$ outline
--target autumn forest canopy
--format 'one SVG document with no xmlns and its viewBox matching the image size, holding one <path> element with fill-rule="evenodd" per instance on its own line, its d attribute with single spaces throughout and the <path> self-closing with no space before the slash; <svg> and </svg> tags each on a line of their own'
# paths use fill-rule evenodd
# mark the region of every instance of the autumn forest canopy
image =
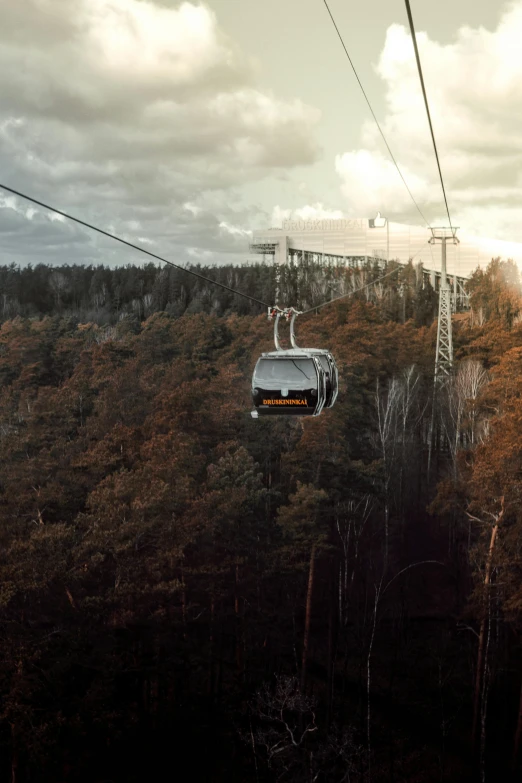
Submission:
<svg viewBox="0 0 522 783">
<path fill-rule="evenodd" d="M 250 382 L 256 358 L 273 347 L 272 328 L 260 306 L 170 267 L 0 266 L 0 780 L 92 783 L 174 779 L 216 782 L 352 783 L 519 780 L 522 769 L 522 291 L 516 265 L 496 260 L 469 280 L 470 309 L 454 316 L 455 373 L 433 395 L 437 295 L 412 264 L 354 295 L 300 319 L 297 342 L 331 349 L 339 365 L 340 389 L 337 405 L 316 419 L 251 419 Z M 193 270 L 272 305 L 279 285 L 281 303 L 309 308 L 378 279 L 383 270 L 291 265 L 282 269 L 279 282 L 270 264 Z"/>
</svg>

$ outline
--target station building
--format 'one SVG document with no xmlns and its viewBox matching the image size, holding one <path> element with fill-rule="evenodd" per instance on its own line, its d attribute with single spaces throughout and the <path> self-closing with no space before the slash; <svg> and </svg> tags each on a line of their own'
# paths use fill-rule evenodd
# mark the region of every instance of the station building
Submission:
<svg viewBox="0 0 522 783">
<path fill-rule="evenodd" d="M 440 243 L 430 245 L 431 232 L 429 228 L 402 224 L 389 221 L 378 213 L 376 218 L 299 220 L 285 220 L 280 228 L 272 228 L 254 233 L 250 247 L 251 252 L 281 264 L 292 258 L 338 263 L 347 266 L 358 266 L 369 260 L 395 260 L 405 264 L 411 259 L 429 273 L 434 283 L 440 274 L 441 262 Z M 510 242 L 483 238 L 457 230 L 458 244 L 447 241 L 447 273 L 454 279 L 466 279 L 478 267 L 485 268 L 493 258 L 511 259 L 522 266 L 522 243 Z"/>
</svg>

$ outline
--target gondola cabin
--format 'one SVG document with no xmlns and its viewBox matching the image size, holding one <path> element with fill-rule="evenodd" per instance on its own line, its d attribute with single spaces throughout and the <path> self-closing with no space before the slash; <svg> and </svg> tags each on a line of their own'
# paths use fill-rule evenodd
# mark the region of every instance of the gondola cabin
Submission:
<svg viewBox="0 0 522 783">
<path fill-rule="evenodd" d="M 338 391 L 338 370 L 333 356 L 328 350 L 301 348 L 295 342 L 294 326 L 295 318 L 299 313 L 293 308 L 280 309 L 275 307 L 268 309 L 268 320 L 274 320 L 274 340 L 277 351 L 262 354 L 255 367 L 252 380 L 252 397 L 255 409 L 251 414 L 253 418 L 275 415 L 318 416 L 325 406 L 331 408 L 337 399 Z M 283 350 L 280 345 L 278 333 L 279 318 L 283 315 L 288 321 L 290 317 L 290 333 L 291 349 Z"/>
<path fill-rule="evenodd" d="M 327 349 L 304 349 L 310 354 L 318 358 L 326 374 L 326 397 L 325 408 L 332 408 L 338 396 L 338 369 L 333 355 Z"/>
<path fill-rule="evenodd" d="M 318 416 L 327 402 L 327 372 L 323 364 L 320 351 L 309 351 L 305 349 L 292 349 L 284 351 L 278 351 L 262 354 L 257 363 L 253 374 L 252 385 L 252 397 L 255 409 L 252 413 L 252 417 L 276 415 Z"/>
</svg>

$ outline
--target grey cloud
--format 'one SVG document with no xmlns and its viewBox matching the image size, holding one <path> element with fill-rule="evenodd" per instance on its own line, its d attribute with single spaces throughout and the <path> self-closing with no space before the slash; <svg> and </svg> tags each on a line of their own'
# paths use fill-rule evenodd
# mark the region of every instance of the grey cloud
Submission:
<svg viewBox="0 0 522 783">
<path fill-rule="evenodd" d="M 53 263 L 57 257 L 64 263 L 71 262 L 71 256 L 81 256 L 85 263 L 92 263 L 98 255 L 92 237 L 75 225 L 52 221 L 41 213 L 36 214 L 30 219 L 8 207 L 0 207 L 0 263 L 7 264 L 12 262 L 37 263 Z"/>
<path fill-rule="evenodd" d="M 311 164 L 319 154 L 314 134 L 320 112 L 297 101 L 279 100 L 269 92 L 256 89 L 250 60 L 221 32 L 213 14 L 203 7 L 186 3 L 168 8 L 135 0 L 78 0 L 75 13 L 64 14 L 62 0 L 20 0 L 16 3 L 3 3 L 0 30 L 0 166 L 3 182 L 106 229 L 109 221 L 117 232 L 132 219 L 140 222 L 139 236 L 155 239 L 160 253 L 161 245 L 191 261 L 187 248 L 205 249 L 227 257 L 248 252 L 248 240 L 219 228 L 220 223 L 246 226 L 230 204 L 230 191 L 288 167 Z M 108 241 L 89 237 L 83 228 L 70 235 L 64 224 L 10 215 L 11 210 L 0 209 L 0 244 L 9 255 L 18 247 L 20 259 L 35 254 L 69 262 L 71 254 L 88 259 L 127 259 L 127 250 L 108 250 Z M 220 191 L 224 197 L 195 218 L 182 208 L 187 201 L 197 203 L 211 191 Z M 110 47 L 107 29 L 117 24 L 110 14 L 127 14 L 132 24 Z M 172 47 L 163 27 L 172 24 Z M 156 18 L 157 8 L 165 15 Z M 125 61 L 127 50 L 133 57 Z"/>
</svg>

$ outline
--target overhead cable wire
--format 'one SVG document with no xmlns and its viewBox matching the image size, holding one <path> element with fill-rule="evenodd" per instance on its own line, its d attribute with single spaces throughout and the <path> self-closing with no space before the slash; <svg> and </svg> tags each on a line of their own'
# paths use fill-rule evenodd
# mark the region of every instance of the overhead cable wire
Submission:
<svg viewBox="0 0 522 783">
<path fill-rule="evenodd" d="M 417 202 L 412 194 L 408 185 L 404 177 L 392 152 L 375 114 L 362 84 L 348 51 L 337 25 L 328 4 L 327 0 L 323 0 L 330 17 L 346 55 L 354 73 L 372 115 L 390 156 L 407 190 L 409 195 L 426 226 L 430 226 L 429 222 L 425 217 Z"/>
<path fill-rule="evenodd" d="M 319 305 L 310 308 L 298 314 L 301 315 L 305 315 L 315 311 L 329 304 L 331 304 L 354 295 L 355 294 L 360 292 L 385 279 L 400 270 L 402 266 L 398 266 L 372 281 L 348 293 L 327 301 Z M 428 239 L 409 260 L 412 261 L 422 250 L 429 241 Z"/>
<path fill-rule="evenodd" d="M 140 246 L 130 242 L 60 210 L 1 183 L 0 188 L 55 213 L 108 237 L 171 266 L 205 281 L 218 286 L 230 292 L 248 299 L 267 308 L 271 306 L 264 302 L 227 286 L 223 284 L 180 266 Z M 399 267 L 388 272 L 384 275 L 354 291 L 323 303 L 307 310 L 299 314 L 303 315 L 318 309 L 359 292 L 398 271 Z M 412 258 L 412 259 L 418 254 L 419 250 Z"/>
<path fill-rule="evenodd" d="M 130 242 L 60 210 L 43 202 L 37 200 L 21 192 L 0 183 L 0 188 L 37 205 L 66 218 L 125 245 L 182 271 L 192 275 L 237 295 L 241 296 L 266 308 L 270 307 L 267 303 L 229 287 L 217 281 L 213 280 L 191 270 L 178 265 L 140 246 Z"/>
<path fill-rule="evenodd" d="M 47 204 L 0 183 L 0 188 L 62 216 L 121 243 L 171 266 L 205 281 L 218 286 L 230 292 L 248 299 L 267 308 L 271 307 L 264 302 L 190 270 L 180 266 L 152 252 L 97 227 Z M 399 266 L 367 284 L 355 290 L 308 309 L 299 315 L 304 315 L 314 311 L 360 292 L 400 270 Z M 413 260 L 427 243 L 425 243 L 409 260 Z"/>
<path fill-rule="evenodd" d="M 424 82 L 418 49 L 415 30 L 410 5 L 409 0 L 405 0 L 406 7 L 416 60 L 426 110 L 437 164 L 443 193 L 447 213 L 450 226 L 452 228 L 451 220 L 441 168 L 431 118 Z"/>
<path fill-rule="evenodd" d="M 362 291 L 380 281 L 388 277 L 392 274 L 398 272 L 400 266 L 389 271 L 384 275 L 357 289 L 348 293 L 327 301 L 319 305 L 310 308 L 298 314 L 305 315 L 312 312 L 316 311 L 321 308 L 329 304 L 332 304 Z"/>
</svg>

